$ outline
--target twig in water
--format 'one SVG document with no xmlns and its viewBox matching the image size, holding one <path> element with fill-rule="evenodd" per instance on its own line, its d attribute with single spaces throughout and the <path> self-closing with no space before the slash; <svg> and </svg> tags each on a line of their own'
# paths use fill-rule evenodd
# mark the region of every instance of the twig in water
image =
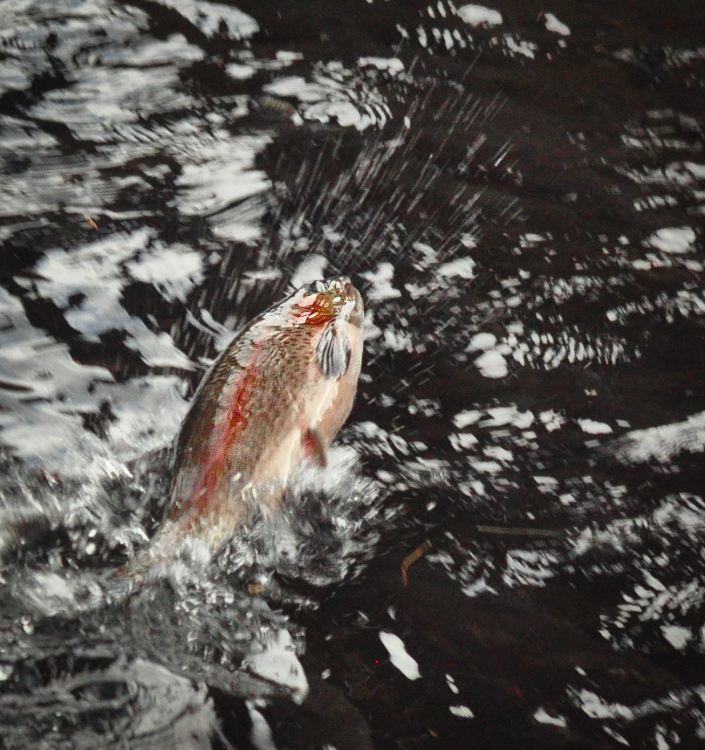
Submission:
<svg viewBox="0 0 705 750">
<path fill-rule="evenodd" d="M 416 549 L 403 560 L 401 568 L 403 585 L 408 587 L 408 568 L 433 547 L 429 540 L 427 540 Z"/>
<path fill-rule="evenodd" d="M 503 535 L 525 536 L 546 537 L 562 538 L 567 536 L 568 531 L 561 529 L 545 529 L 521 527 L 507 527 L 493 526 L 477 525 L 477 530 L 484 533 Z"/>
</svg>

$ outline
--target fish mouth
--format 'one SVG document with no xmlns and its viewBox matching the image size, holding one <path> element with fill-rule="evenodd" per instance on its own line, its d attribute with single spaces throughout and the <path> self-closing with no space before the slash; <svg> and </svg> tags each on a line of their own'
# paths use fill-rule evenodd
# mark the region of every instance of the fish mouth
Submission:
<svg viewBox="0 0 705 750">
<path fill-rule="evenodd" d="M 345 276 L 340 276 L 329 279 L 313 281 L 303 286 L 297 294 L 302 297 L 299 307 L 310 310 L 309 322 L 315 323 L 330 320 L 341 317 L 354 326 L 361 327 L 364 320 L 364 308 L 362 298 L 359 292 L 353 285 L 349 277 Z"/>
</svg>

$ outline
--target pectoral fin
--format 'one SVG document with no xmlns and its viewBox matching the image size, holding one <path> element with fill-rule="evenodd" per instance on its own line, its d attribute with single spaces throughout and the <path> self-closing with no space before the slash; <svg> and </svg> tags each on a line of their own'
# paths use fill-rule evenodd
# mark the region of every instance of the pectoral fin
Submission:
<svg viewBox="0 0 705 750">
<path fill-rule="evenodd" d="M 302 443 L 305 456 L 315 464 L 323 468 L 327 466 L 326 448 L 324 444 L 322 436 L 317 428 L 309 428 L 302 434 Z"/>
<path fill-rule="evenodd" d="M 347 370 L 351 359 L 351 348 L 343 328 L 333 324 L 328 325 L 317 346 L 316 351 L 318 362 L 324 377 L 332 379 L 337 379 L 343 376 Z"/>
</svg>

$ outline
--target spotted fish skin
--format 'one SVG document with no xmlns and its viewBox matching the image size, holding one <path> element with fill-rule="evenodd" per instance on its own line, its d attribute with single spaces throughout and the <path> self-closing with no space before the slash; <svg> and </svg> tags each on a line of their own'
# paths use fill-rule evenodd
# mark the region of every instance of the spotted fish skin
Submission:
<svg viewBox="0 0 705 750">
<path fill-rule="evenodd" d="M 169 507 L 165 521 L 142 558 L 165 559 L 172 544 L 184 536 L 198 538 L 215 551 L 257 507 L 266 516 L 278 511 L 288 478 L 305 459 L 324 465 L 326 450 L 352 410 L 362 361 L 364 312 L 362 298 L 346 276 L 311 283 L 254 319 L 222 352 L 200 384 L 174 443 L 174 470 Z"/>
</svg>

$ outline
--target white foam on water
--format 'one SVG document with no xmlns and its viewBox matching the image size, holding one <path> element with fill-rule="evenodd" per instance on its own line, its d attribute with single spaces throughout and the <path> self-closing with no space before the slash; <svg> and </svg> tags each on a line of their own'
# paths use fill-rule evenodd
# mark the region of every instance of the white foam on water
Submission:
<svg viewBox="0 0 705 750">
<path fill-rule="evenodd" d="M 77 411 L 97 411 L 98 405 L 92 393 L 99 382 L 113 383 L 113 375 L 105 368 L 78 364 L 71 356 L 66 345 L 58 343 L 42 331 L 30 325 L 20 301 L 5 290 L 0 288 L 0 309 L 4 322 L 0 337 L 0 368 L 3 374 L 0 393 L 2 440 L 16 455 L 29 460 L 46 460 L 49 470 L 73 451 L 85 448 L 90 452 L 99 446 L 97 437 L 85 431 Z"/>
<path fill-rule="evenodd" d="M 243 661 L 244 668 L 259 676 L 288 688 L 293 692 L 292 698 L 299 705 L 304 701 L 309 691 L 309 687 L 303 668 L 294 651 L 294 646 L 290 633 L 283 629 L 277 632 L 276 636 L 265 644 L 264 650 L 259 653 L 248 655 Z"/>
<path fill-rule="evenodd" d="M 458 277 L 465 279 L 471 279 L 475 278 L 474 268 L 476 264 L 471 258 L 467 257 L 453 260 L 439 266 L 436 270 L 436 274 L 440 277 L 446 279 Z"/>
<path fill-rule="evenodd" d="M 545 586 L 548 579 L 555 577 L 558 573 L 557 565 L 561 559 L 555 554 L 548 551 L 515 549 L 507 552 L 504 571 L 502 575 L 502 581 L 506 586 L 511 587 L 528 585 L 539 587 Z"/>
<path fill-rule="evenodd" d="M 665 207 L 682 205 L 683 198 L 695 200 L 699 205 L 690 207 L 687 213 L 702 214 L 705 208 L 702 204 L 705 194 L 702 189 L 705 172 L 703 165 L 692 161 L 672 161 L 661 166 L 640 165 L 634 168 L 627 168 L 620 165 L 614 165 L 615 171 L 628 177 L 637 184 L 652 186 L 659 192 L 642 191 L 643 195 L 632 202 L 636 211 L 655 211 Z M 701 126 L 690 117 L 670 110 L 652 110 L 646 114 L 654 127 L 627 126 L 627 131 L 621 139 L 630 147 L 647 153 L 660 152 L 662 162 L 669 156 L 667 149 L 676 148 L 680 150 L 701 150 L 700 142 L 694 143 L 692 139 L 664 137 L 677 132 L 698 132 Z M 660 236 L 658 232 L 652 235 L 653 245 L 648 240 L 643 243 L 646 247 L 657 247 L 664 253 L 679 254 L 689 249 L 684 237 L 673 237 L 673 228 L 666 227 L 666 232 Z M 629 52 L 627 61 L 641 65 Z M 684 264 L 697 263 L 690 259 Z"/>
<path fill-rule="evenodd" d="M 634 182 L 641 185 L 670 185 L 682 187 L 692 185 L 697 179 L 705 179 L 705 166 L 690 162 L 673 162 L 664 167 L 655 167 L 643 166 L 638 169 L 630 168 L 617 168 L 618 172 L 628 177 Z"/>
<path fill-rule="evenodd" d="M 591 434 L 608 434 L 613 432 L 612 428 L 608 424 L 589 419 L 578 419 L 577 421 L 582 431 Z"/>
<path fill-rule="evenodd" d="M 146 67 L 156 65 L 174 65 L 181 67 L 202 60 L 206 54 L 198 47 L 189 43 L 182 34 L 173 34 L 165 40 L 160 40 L 148 37 L 138 37 L 130 44 L 100 48 L 81 62 L 86 65 Z"/>
<path fill-rule="evenodd" d="M 693 175 L 693 177 L 699 180 L 705 180 L 705 164 L 700 164 L 693 162 L 685 162 L 683 166 Z"/>
<path fill-rule="evenodd" d="M 256 20 L 234 7 L 218 3 L 208 2 L 204 0 L 156 0 L 162 5 L 172 8 L 198 28 L 208 37 L 212 37 L 221 32 L 221 24 L 225 24 L 227 30 L 224 34 L 233 39 L 241 39 L 251 37 L 260 30 Z"/>
<path fill-rule="evenodd" d="M 693 634 L 690 628 L 676 625 L 662 625 L 661 630 L 666 640 L 677 650 L 684 650 L 687 645 L 693 638 Z"/>
<path fill-rule="evenodd" d="M 265 718 L 258 710 L 254 701 L 247 701 L 246 703 L 250 719 L 252 723 L 250 734 L 250 739 L 256 750 L 277 750 L 271 729 Z"/>
<path fill-rule="evenodd" d="M 512 452 L 500 446 L 488 446 L 483 449 L 483 454 L 487 456 L 503 463 L 510 463 L 514 461 L 514 456 Z"/>
<path fill-rule="evenodd" d="M 506 425 L 511 425 L 519 429 L 525 429 L 534 423 L 534 414 L 530 411 L 521 412 L 515 404 L 501 407 L 492 407 L 486 410 L 488 418 L 481 422 L 481 427 L 494 427 Z"/>
<path fill-rule="evenodd" d="M 47 470 L 63 472 L 66 476 L 110 473 L 116 461 L 128 460 L 167 443 L 173 436 L 185 409 L 178 378 L 152 376 L 117 384 L 108 370 L 77 364 L 66 348 L 29 324 L 20 301 L 0 291 L 0 308 L 8 324 L 0 334 L 0 361 L 8 387 L 0 387 L 0 403 L 6 407 L 0 418 L 3 442 L 19 457 L 41 462 Z M 154 284 L 169 299 L 183 297 L 200 278 L 200 256 L 180 246 L 150 245 L 153 237 L 151 230 L 143 229 L 130 233 L 117 233 L 69 251 L 58 249 L 48 251 L 35 266 L 37 291 L 63 309 L 68 322 L 90 340 L 98 340 L 101 334 L 112 329 L 126 331 L 125 345 L 138 351 L 149 366 L 193 368 L 191 361 L 177 348 L 168 333 L 151 330 L 142 319 L 128 314 L 121 304 L 123 287 L 128 283 L 129 266 L 140 280 Z M 84 428 L 82 415 L 97 414 L 107 401 L 114 417 L 106 423 L 106 441 Z M 79 303 L 71 303 L 72 295 L 82 295 Z"/>
<path fill-rule="evenodd" d="M 632 559 L 637 581 L 622 591 L 622 600 L 613 612 L 601 616 L 600 634 L 615 647 L 638 648 L 640 639 L 648 649 L 654 636 L 662 639 L 678 650 L 700 650 L 692 627 L 693 615 L 700 612 L 705 601 L 705 587 L 700 577 L 680 574 L 674 582 L 671 575 L 680 568 L 688 569 L 689 565 L 680 562 L 684 539 L 691 549 L 700 549 L 705 531 L 705 504 L 700 496 L 682 493 L 664 498 L 654 510 L 646 515 L 612 521 L 599 530 L 585 528 L 573 542 L 572 560 L 580 560 L 582 556 L 604 550 L 611 554 L 618 553 L 624 560 L 635 550 L 642 549 L 647 540 L 658 539 L 666 552 L 658 555 L 646 554 Z M 620 563 L 619 571 L 625 570 Z"/>
<path fill-rule="evenodd" d="M 562 715 L 553 716 L 549 714 L 541 707 L 539 707 L 532 717 L 539 723 L 563 728 L 567 727 L 567 720 Z"/>
<path fill-rule="evenodd" d="M 503 38 L 506 47 L 510 52 L 521 55 L 530 59 L 535 59 L 535 52 L 538 48 L 537 45 L 530 41 L 522 40 L 517 41 L 513 35 L 509 34 L 505 34 Z"/>
<path fill-rule="evenodd" d="M 358 58 L 357 64 L 361 67 L 367 67 L 371 66 L 383 71 L 389 72 L 393 77 L 404 70 L 404 65 L 402 61 L 397 58 L 367 57 Z"/>
<path fill-rule="evenodd" d="M 681 288 L 673 294 L 660 293 L 654 297 L 643 296 L 640 300 L 627 303 L 607 311 L 606 318 L 612 322 L 619 321 L 624 322 L 629 316 L 650 314 L 658 311 L 668 323 L 673 323 L 677 316 L 681 315 L 686 318 L 692 315 L 699 316 L 705 314 L 705 297 L 702 290 L 696 287 L 692 289 Z M 649 254 L 648 266 L 654 268 L 670 268 L 675 265 L 670 259 L 654 254 Z M 697 272 L 702 271 L 702 264 L 692 261 L 682 261 L 683 266 Z"/>
<path fill-rule="evenodd" d="M 67 125 L 75 136 L 83 140 L 104 141 L 111 126 L 116 124 L 137 122 L 139 118 L 188 106 L 193 102 L 189 95 L 176 91 L 180 73 L 175 66 L 158 66 L 147 69 L 133 68 L 89 68 L 77 70 L 75 80 L 70 87 L 48 91 L 39 102 L 31 107 L 29 112 L 33 117 L 59 122 Z"/>
<path fill-rule="evenodd" d="M 471 433 L 461 433 L 455 434 L 451 433 L 448 437 L 451 444 L 456 451 L 466 450 L 474 447 L 479 443 L 478 439 Z"/>
<path fill-rule="evenodd" d="M 549 476 L 542 476 L 536 475 L 532 477 L 537 484 L 540 491 L 547 492 L 554 492 L 558 488 L 559 484 L 558 480 L 553 477 Z"/>
<path fill-rule="evenodd" d="M 340 63 L 332 62 L 325 65 L 319 63 L 315 67 L 310 81 L 300 76 L 287 76 L 276 79 L 263 87 L 263 92 L 276 96 L 298 99 L 300 104 L 296 116 L 308 120 L 324 123 L 335 121 L 342 127 L 353 127 L 361 131 L 371 126 L 383 126 L 391 117 L 391 111 L 384 97 L 374 86 L 374 82 L 360 77 L 360 71 L 347 70 Z"/>
<path fill-rule="evenodd" d="M 684 493 L 673 496 L 667 496 L 653 513 L 653 520 L 659 527 L 663 528 L 673 524 L 679 529 L 679 533 L 686 533 L 692 542 L 698 542 L 705 533 L 705 510 L 702 499 L 698 496 Z M 651 587 L 665 589 L 663 586 L 659 586 L 656 580 L 645 572 L 647 582 Z"/>
<path fill-rule="evenodd" d="M 405 331 L 401 331 L 393 326 L 387 326 L 382 333 L 382 337 L 385 347 L 389 350 L 397 352 L 402 351 L 407 351 L 412 352 L 414 349 L 413 341 L 410 333 Z"/>
<path fill-rule="evenodd" d="M 310 282 L 325 278 L 325 272 L 328 262 L 324 255 L 314 254 L 304 259 L 295 270 L 291 278 L 291 284 L 294 288 L 298 288 Z"/>
<path fill-rule="evenodd" d="M 430 266 L 435 265 L 438 258 L 438 253 L 429 245 L 424 242 L 415 242 L 413 245 L 414 250 L 417 252 L 419 256 L 415 262 L 415 267 L 423 270 Z"/>
<path fill-rule="evenodd" d="M 612 365 L 622 362 L 629 362 L 641 356 L 638 348 L 628 343 L 626 339 L 604 334 L 589 335 L 582 333 L 576 326 L 559 329 L 555 333 L 524 330 L 523 326 L 508 324 L 505 336 L 497 337 L 494 347 L 503 357 L 510 357 L 521 366 L 548 370 L 557 369 L 565 360 L 569 363 L 592 361 L 603 364 Z M 602 287 L 591 278 L 576 276 L 569 280 L 543 281 L 543 288 L 546 299 L 551 299 L 558 305 L 578 294 L 585 296 L 592 290 Z M 503 300 L 503 304 L 510 307 L 522 304 L 526 296 L 516 291 L 519 280 L 514 277 L 502 281 L 503 293 L 509 295 Z M 611 310 L 607 317 L 620 314 Z M 687 303 L 679 296 L 681 306 Z M 483 348 L 490 349 L 489 345 L 482 343 Z M 467 351 L 475 348 L 472 344 Z"/>
<path fill-rule="evenodd" d="M 394 266 L 388 262 L 379 263 L 375 271 L 370 271 L 360 274 L 362 278 L 366 279 L 371 285 L 371 289 L 366 294 L 366 298 L 371 301 L 381 301 L 396 298 L 401 296 L 401 292 L 392 286 L 392 281 L 394 274 Z"/>
<path fill-rule="evenodd" d="M 276 96 L 287 97 L 298 97 L 303 98 L 311 95 L 309 91 L 310 84 L 301 76 L 287 76 L 278 79 L 271 83 L 264 86 L 263 89 L 266 93 Z"/>
<path fill-rule="evenodd" d="M 333 119 L 342 127 L 348 127 L 353 126 L 360 130 L 364 130 L 368 125 L 373 124 L 371 120 L 360 113 L 360 111 L 350 102 L 322 102 L 311 106 L 306 109 L 306 118 L 312 120 L 316 120 L 324 124 Z"/>
<path fill-rule="evenodd" d="M 488 585 L 487 580 L 488 576 L 486 575 L 477 579 L 472 582 L 461 587 L 461 590 L 463 594 L 471 598 L 487 593 L 495 595 L 498 595 L 498 591 L 494 588 Z"/>
<path fill-rule="evenodd" d="M 617 703 L 608 703 L 601 698 L 595 693 L 585 689 L 578 691 L 570 688 L 568 692 L 576 706 L 582 709 L 585 714 L 594 719 L 619 719 L 630 721 L 634 719 L 634 711 L 627 706 Z"/>
<path fill-rule="evenodd" d="M 174 436 L 189 406 L 180 393 L 182 382 L 176 375 L 151 375 L 116 384 L 99 384 L 95 389 L 95 398 L 97 403 L 107 399 L 116 418 L 108 425 L 107 430 L 111 453 L 117 460 L 128 461 L 168 444 Z"/>
<path fill-rule="evenodd" d="M 93 574 L 73 572 L 64 570 L 61 575 L 48 571 L 34 571 L 21 580 L 22 590 L 18 592 L 22 599 L 29 604 L 37 612 L 49 617 L 58 614 L 75 614 L 96 609 L 104 604 L 104 593 L 97 576 Z"/>
<path fill-rule="evenodd" d="M 466 23 L 472 26 L 486 25 L 491 26 L 499 25 L 503 23 L 502 15 L 497 11 L 481 5 L 475 4 L 466 4 L 457 9 L 458 16 Z"/>
<path fill-rule="evenodd" d="M 434 486 L 446 486 L 449 476 L 449 464 L 446 460 L 438 459 L 424 458 L 420 456 L 414 459 L 406 460 L 401 464 L 399 474 L 407 485 L 420 488 Z"/>
<path fill-rule="evenodd" d="M 454 424 L 457 428 L 462 429 L 479 421 L 482 414 L 479 410 L 465 410 L 457 413 L 453 419 Z"/>
<path fill-rule="evenodd" d="M 548 411 L 541 412 L 539 416 L 540 420 L 549 432 L 559 429 L 566 421 L 564 417 L 559 413 L 555 412 L 552 410 L 546 410 Z"/>
<path fill-rule="evenodd" d="M 620 552 L 624 552 L 639 542 L 645 529 L 652 528 L 657 529 L 660 536 L 666 538 L 687 535 L 692 542 L 699 543 L 705 529 L 705 512 L 702 498 L 682 493 L 666 497 L 656 509 L 649 515 L 613 521 L 601 529 L 586 528 L 573 540 L 571 556 L 578 558 L 592 549 L 602 547 Z M 649 614 L 643 615 L 642 620 L 655 619 L 661 616 L 660 608 L 668 605 L 670 601 L 675 601 L 682 592 L 677 585 L 671 590 L 644 566 L 641 572 L 646 588 L 666 597 L 658 601 L 654 600 L 648 604 Z M 647 596 L 645 587 L 639 587 L 639 597 Z M 700 586 L 699 581 L 695 581 L 696 585 Z"/>
<path fill-rule="evenodd" d="M 294 62 L 304 60 L 304 55 L 298 51 L 278 50 L 275 56 L 277 60 L 288 65 Z"/>
<path fill-rule="evenodd" d="M 67 125 L 77 137 L 101 145 L 96 150 L 68 157 L 56 148 L 56 141 L 26 121 L 0 118 L 0 128 L 4 144 L 12 147 L 28 166 L 7 176 L 0 185 L 0 215 L 9 216 L 63 210 L 86 215 L 100 223 L 101 215 L 125 219 L 145 216 L 145 211 L 113 212 L 106 207 L 124 191 L 143 192 L 159 189 L 142 178 L 139 171 L 161 179 L 172 170 L 157 174 L 151 166 L 133 167 L 136 160 L 150 156 L 173 158 L 183 165 L 176 205 L 183 213 L 207 215 L 216 234 L 227 239 L 253 240 L 259 235 L 251 220 L 258 220 L 262 213 L 225 215 L 233 204 L 270 187 L 265 174 L 252 168 L 254 157 L 270 141 L 267 136 L 239 137 L 212 125 L 226 120 L 219 113 L 209 112 L 207 129 L 199 117 L 188 114 L 199 108 L 181 83 L 179 68 L 204 58 L 203 51 L 178 34 L 161 41 L 142 33 L 150 24 L 146 12 L 101 2 L 76 4 L 69 19 L 55 20 L 51 6 L 34 7 L 30 15 L 25 7 L 15 7 L 15 25 L 6 32 L 22 49 L 19 59 L 38 75 L 46 66 L 33 52 L 53 28 L 59 40 L 52 53 L 67 70 L 67 85 L 44 93 L 29 113 Z M 222 18 L 233 28 L 247 16 L 225 5 L 176 0 L 171 4 L 214 31 Z M 179 117 L 166 125 L 144 122 L 152 114 L 178 111 Z M 130 175 L 104 174 L 108 170 L 129 164 Z M 85 51 L 85 39 L 98 36 L 100 41 Z M 242 116 L 247 110 L 239 105 L 230 117 Z M 105 35 L 105 18 L 110 17 L 110 31 Z M 250 34 L 258 27 L 251 21 Z"/>
<path fill-rule="evenodd" d="M 128 261 L 126 267 L 132 277 L 136 280 L 153 285 L 162 295 L 168 301 L 178 300 L 184 302 L 189 292 L 203 281 L 203 261 L 201 255 L 187 246 L 179 243 L 169 246 L 156 242 L 148 255 L 144 255 L 135 260 Z"/>
<path fill-rule="evenodd" d="M 380 640 L 389 653 L 391 664 L 401 671 L 404 676 L 411 680 L 419 679 L 421 675 L 419 671 L 418 664 L 407 652 L 403 642 L 397 635 L 382 630 L 379 634 Z"/>
<path fill-rule="evenodd" d="M 696 235 L 693 229 L 689 227 L 683 227 L 677 228 L 669 227 L 658 230 L 648 238 L 647 243 L 663 252 L 671 254 L 679 254 L 693 251 Z"/>
<path fill-rule="evenodd" d="M 503 468 L 497 461 L 486 461 L 474 460 L 469 463 L 475 471 L 481 474 L 498 474 L 502 472 Z"/>
<path fill-rule="evenodd" d="M 473 336 L 467 348 L 468 352 L 477 351 L 486 351 L 495 347 L 497 343 L 497 339 L 496 336 L 490 333 L 480 333 Z"/>
<path fill-rule="evenodd" d="M 30 163 L 27 169 L 12 175 L 6 175 L 0 185 L 0 217 L 24 216 L 59 210 L 62 205 L 67 213 L 78 213 L 95 216 L 101 212 L 103 205 L 113 201 L 123 187 L 119 178 L 105 178 L 81 160 L 64 157 L 54 148 L 46 149 L 47 139 L 38 136 L 29 138 L 22 148 L 15 150 L 17 156 L 25 155 Z M 80 180 L 71 179 L 80 175 Z"/>
<path fill-rule="evenodd" d="M 485 333 L 479 333 L 472 338 L 466 350 L 470 352 L 479 351 L 483 351 L 482 355 L 475 359 L 474 363 L 484 377 L 493 378 L 500 378 L 505 377 L 508 373 L 508 369 L 505 356 L 496 346 L 497 340 L 493 334 Z"/>
<path fill-rule="evenodd" d="M 565 24 L 558 20 L 558 19 L 553 13 L 544 13 L 545 26 L 547 30 L 563 36 L 567 36 L 571 34 L 570 28 Z"/>
<path fill-rule="evenodd" d="M 267 203 L 263 191 L 214 215 L 209 215 L 208 220 L 214 234 L 220 238 L 240 242 L 251 245 L 261 237 L 262 231 L 260 220 L 266 211 Z"/>
<path fill-rule="evenodd" d="M 445 676 L 447 684 L 450 690 L 455 694 L 459 694 L 459 688 L 456 686 L 454 678 L 451 675 L 447 674 Z"/>
<path fill-rule="evenodd" d="M 705 451 L 705 412 L 701 412 L 690 417 L 685 421 L 629 432 L 612 444 L 616 457 L 625 462 L 645 462 L 653 459 L 663 462 L 667 462 L 674 456 L 682 451 L 701 452 Z"/>
<path fill-rule="evenodd" d="M 139 318 L 132 315 L 121 327 L 129 334 L 125 341 L 125 347 L 138 352 L 146 365 L 157 368 L 170 367 L 185 370 L 193 369 L 194 365 L 188 357 L 177 348 L 170 334 L 164 331 L 157 332 L 153 331 Z"/>
<path fill-rule="evenodd" d="M 603 730 L 610 736 L 614 739 L 621 744 L 628 746 L 630 745 L 627 739 L 614 730 L 608 726 L 602 726 Z"/>
<path fill-rule="evenodd" d="M 70 474 L 77 458 L 98 453 L 101 447 L 97 437 L 85 431 L 81 417 L 77 415 L 62 414 L 54 405 L 41 404 L 31 408 L 17 408 L 12 412 L 0 415 L 0 424 L 3 443 L 10 448 L 14 455 L 25 460 L 29 463 L 43 466 L 49 471 L 61 471 Z M 80 474 L 85 469 L 81 465 Z"/>
<path fill-rule="evenodd" d="M 29 73 L 24 69 L 25 67 L 19 60 L 15 60 L 10 57 L 0 62 L 0 95 L 10 90 L 24 90 L 30 86 L 31 79 Z"/>
<path fill-rule="evenodd" d="M 137 740 L 162 736 L 166 729 L 168 740 L 175 747 L 203 747 L 207 745 L 218 723 L 212 703 L 208 695 L 208 689 L 203 683 L 194 685 L 193 680 L 173 673 L 159 664 L 138 658 L 126 666 L 118 661 L 109 668 L 106 674 L 108 680 L 114 680 L 116 684 L 124 683 L 140 685 L 140 710 L 134 712 L 134 719 L 126 731 Z"/>
<path fill-rule="evenodd" d="M 66 345 L 55 341 L 44 332 L 32 326 L 27 319 L 22 302 L 0 287 L 0 313 L 3 319 L 3 326 L 0 332 L 0 365 L 3 375 L 2 380 L 11 387 L 0 389 L 0 404 L 9 411 L 25 403 L 50 401 L 59 398 L 67 398 L 71 401 L 81 403 L 79 394 L 87 392 L 99 381 L 113 382 L 113 375 L 103 367 L 80 365 L 72 359 Z"/>
<path fill-rule="evenodd" d="M 484 377 L 496 379 L 505 377 L 508 373 L 508 369 L 505 357 L 498 350 L 489 350 L 475 360 L 475 364 L 478 368 Z"/>
<path fill-rule="evenodd" d="M 522 235 L 520 239 L 520 245 L 523 247 L 530 247 L 537 244 L 545 242 L 551 237 L 536 233 L 527 233 Z"/>
<path fill-rule="evenodd" d="M 211 141 L 199 138 L 197 159 L 184 159 L 181 154 L 182 171 L 176 182 L 180 189 L 176 202 L 180 211 L 187 215 L 209 215 L 222 211 L 233 204 L 270 188 L 272 183 L 264 172 L 253 168 L 256 156 L 272 141 L 268 136 L 242 136 L 234 138 L 226 131 L 219 131 Z"/>
<path fill-rule="evenodd" d="M 146 363 L 153 366 L 192 367 L 190 360 L 176 347 L 169 333 L 151 331 L 141 319 L 130 315 L 121 304 L 122 292 L 126 282 L 124 266 L 139 253 L 144 253 L 153 235 L 152 229 L 143 228 L 130 234 L 118 233 L 71 251 L 61 249 L 49 250 L 37 265 L 36 271 L 44 279 L 35 285 L 42 296 L 52 299 L 57 306 L 63 310 L 67 322 L 88 340 L 99 341 L 100 335 L 110 330 L 125 330 L 129 335 L 125 345 L 139 352 Z M 153 278 L 160 265 L 168 278 L 172 272 L 167 263 L 172 257 L 170 253 L 165 254 L 158 247 L 159 256 L 142 256 Z M 83 297 L 79 305 L 70 305 L 70 297 L 80 293 Z"/>
<path fill-rule="evenodd" d="M 652 269 L 652 262 L 640 259 L 632 261 L 632 266 L 637 270 L 643 270 L 647 271 Z"/>
<path fill-rule="evenodd" d="M 68 71 L 87 62 L 92 63 L 100 52 L 106 50 L 113 41 L 117 48 L 139 43 L 139 31 L 148 28 L 148 17 L 146 13 L 133 7 L 117 7 L 108 0 L 73 2 L 69 17 L 66 13 L 58 12 L 56 3 L 34 2 L 15 2 L 5 0 L 0 25 L 0 35 L 3 40 L 3 45 L 20 63 L 29 76 L 33 77 L 52 70 L 52 61 L 43 50 L 47 38 L 51 33 L 55 34 L 56 42 L 52 49 L 52 59 L 59 59 Z M 110 18 L 110 36 L 99 40 L 86 51 L 86 39 L 95 39 L 104 32 L 106 16 Z"/>
<path fill-rule="evenodd" d="M 63 391 L 64 399 L 14 406 L 12 410 L 0 415 L 3 442 L 17 456 L 48 471 L 57 472 L 66 477 L 99 478 L 118 475 L 124 468 L 123 463 L 140 457 L 148 451 L 163 447 L 173 438 L 188 406 L 179 393 L 180 380 L 174 376 L 151 376 L 122 383 L 94 382 L 88 387 L 79 379 Z M 94 433 L 86 431 L 80 414 L 99 412 L 102 403 L 107 401 L 117 419 L 108 423 L 108 442 L 100 440 Z M 0 389 L 0 401 L 6 400 L 6 392 Z M 40 358 L 37 363 L 46 366 L 46 360 Z M 72 363 L 77 370 L 84 366 Z"/>
<path fill-rule="evenodd" d="M 239 63 L 231 63 L 226 66 L 226 71 L 229 76 L 237 80 L 244 80 L 252 77 L 256 72 L 254 67 L 252 66 Z"/>
<path fill-rule="evenodd" d="M 0 135 L 3 147 L 13 152 L 19 152 L 34 151 L 55 146 L 59 143 L 56 138 L 44 132 L 29 120 L 23 120 L 6 115 L 0 115 Z"/>
</svg>

